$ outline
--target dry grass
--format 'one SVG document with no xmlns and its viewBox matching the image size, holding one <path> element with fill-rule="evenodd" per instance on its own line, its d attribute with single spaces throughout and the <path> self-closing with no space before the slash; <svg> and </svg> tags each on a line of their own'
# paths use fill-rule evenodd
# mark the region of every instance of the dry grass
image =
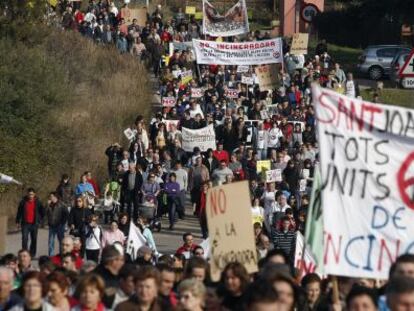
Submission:
<svg viewBox="0 0 414 311">
<path fill-rule="evenodd" d="M 36 48 L 44 55 L 46 66 L 50 59 L 50 66 L 58 65 L 59 71 L 64 74 L 60 81 L 62 87 L 67 95 L 52 109 L 48 109 L 44 117 L 55 130 L 53 137 L 48 137 L 49 128 L 42 128 L 43 136 L 50 140 L 50 151 L 55 157 L 51 160 L 39 161 L 38 156 L 32 162 L 40 162 L 36 165 L 25 164 L 24 168 L 20 168 L 17 158 L 16 165 L 0 165 L 2 170 L 14 175 L 17 179 L 21 180 L 28 186 L 34 186 L 40 194 L 41 198 L 45 202 L 45 195 L 50 191 L 54 190 L 62 173 L 67 173 L 72 176 L 73 184 L 77 182 L 81 173 L 90 169 L 101 183 L 105 182 L 107 158 L 104 153 L 107 146 L 117 141 L 125 144 L 122 131 L 132 124 L 137 114 L 141 114 L 148 118 L 151 110 L 151 97 L 148 77 L 146 68 L 130 55 L 121 55 L 112 47 L 108 48 L 96 45 L 90 41 L 73 32 L 62 32 L 48 29 L 48 34 Z M 0 190 L 0 213 L 11 216 L 15 215 L 16 205 L 23 192 L 15 187 L 11 186 Z M 19 146 L 7 146 L 10 153 Z M 15 138 L 11 137 L 10 142 Z"/>
</svg>

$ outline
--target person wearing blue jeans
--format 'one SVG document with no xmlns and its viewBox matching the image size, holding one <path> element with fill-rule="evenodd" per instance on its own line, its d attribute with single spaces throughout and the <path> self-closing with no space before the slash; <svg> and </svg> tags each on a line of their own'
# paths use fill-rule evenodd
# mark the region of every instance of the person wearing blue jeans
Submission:
<svg viewBox="0 0 414 311">
<path fill-rule="evenodd" d="M 48 248 L 49 256 L 53 256 L 55 248 L 55 239 L 57 238 L 59 245 L 59 251 L 61 254 L 62 248 L 62 241 L 64 237 L 65 228 L 68 218 L 69 213 L 67 208 L 59 199 L 56 192 L 52 192 L 49 194 L 48 205 L 47 203 L 46 214 L 49 228 L 48 241 Z"/>
<path fill-rule="evenodd" d="M 169 220 L 170 226 L 170 230 L 173 230 L 175 221 L 175 216 L 176 212 L 178 212 L 182 214 L 182 209 L 180 197 L 181 193 L 180 191 L 180 187 L 179 183 L 176 182 L 176 174 L 172 172 L 169 176 L 169 180 L 164 186 L 164 191 L 165 191 L 167 195 L 168 209 Z"/>
</svg>

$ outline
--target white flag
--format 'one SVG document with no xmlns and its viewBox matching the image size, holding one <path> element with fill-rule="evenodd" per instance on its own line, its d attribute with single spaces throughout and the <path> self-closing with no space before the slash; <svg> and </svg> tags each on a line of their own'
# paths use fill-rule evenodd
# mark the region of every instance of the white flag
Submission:
<svg viewBox="0 0 414 311">
<path fill-rule="evenodd" d="M 209 259 L 210 257 L 210 245 L 209 238 L 208 238 L 204 240 L 198 245 L 201 246 L 203 248 L 204 252 L 204 259 Z"/>
<path fill-rule="evenodd" d="M 140 247 L 146 245 L 146 240 L 137 226 L 132 222 L 130 222 L 130 226 L 129 231 L 127 243 L 126 253 L 130 255 L 132 260 L 135 260 L 137 256 L 137 253 Z"/>
<path fill-rule="evenodd" d="M 300 273 L 301 273 L 301 277 L 309 273 L 313 273 L 316 271 L 317 265 L 315 259 L 313 255 L 308 247 L 304 247 L 304 238 L 302 234 L 298 231 L 297 233 L 296 240 L 295 257 L 295 261 L 294 264 L 295 268 L 299 269 Z M 303 253 L 304 248 L 305 249 L 305 253 L 303 255 Z"/>
<path fill-rule="evenodd" d="M 0 173 L 0 184 L 9 184 L 13 183 L 18 185 L 22 185 L 22 183 L 14 179 L 13 177 L 3 174 Z"/>
</svg>

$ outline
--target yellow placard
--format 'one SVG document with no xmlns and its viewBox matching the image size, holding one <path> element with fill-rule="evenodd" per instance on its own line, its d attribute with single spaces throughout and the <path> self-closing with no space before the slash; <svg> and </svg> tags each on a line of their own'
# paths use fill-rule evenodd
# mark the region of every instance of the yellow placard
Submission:
<svg viewBox="0 0 414 311">
<path fill-rule="evenodd" d="M 186 6 L 185 13 L 189 15 L 195 15 L 196 13 L 196 7 L 192 6 Z"/>
<path fill-rule="evenodd" d="M 203 18 L 203 12 L 196 12 L 195 15 L 195 19 L 198 20 L 202 20 Z"/>
<path fill-rule="evenodd" d="M 257 172 L 260 173 L 264 171 L 270 170 L 271 168 L 271 164 L 270 160 L 259 160 L 261 161 L 257 161 Z"/>
</svg>

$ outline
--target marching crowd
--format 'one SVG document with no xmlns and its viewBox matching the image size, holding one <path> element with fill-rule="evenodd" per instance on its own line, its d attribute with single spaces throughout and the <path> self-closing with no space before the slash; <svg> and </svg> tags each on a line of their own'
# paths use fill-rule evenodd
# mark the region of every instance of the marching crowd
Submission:
<svg viewBox="0 0 414 311">
<path fill-rule="evenodd" d="M 131 143 L 125 147 L 115 142 L 105 150 L 108 160 L 108 180 L 97 182 L 89 171 L 84 172 L 76 186 L 65 173 L 54 192 L 50 192 L 47 203 L 43 205 L 32 187 L 18 206 L 16 222 L 22 229 L 22 249 L 16 254 L 6 254 L 1 258 L 0 277 L 0 310 L 145 310 L 414 310 L 414 255 L 401 255 L 394 264 L 388 281 L 365 279 L 338 278 L 338 294 L 331 279 L 312 272 L 304 275 L 293 266 L 297 232 L 304 233 L 315 167 L 318 162 L 318 146 L 310 86 L 312 81 L 352 97 L 359 96 L 358 84 L 331 57 L 325 42 L 319 43 L 313 57 L 289 55 L 289 42 L 284 42 L 284 64 L 280 72 L 279 85 L 271 90 L 261 91 L 258 84 L 248 85 L 241 83 L 241 76 L 254 74 L 253 66 L 242 72 L 235 66 L 198 65 L 190 48 L 169 52 L 169 44 L 203 37 L 199 22 L 180 13 L 169 21 L 164 18 L 161 6 L 151 13 L 144 28 L 135 20 L 128 26 L 113 2 L 91 0 L 85 13 L 80 9 L 77 2 L 60 1 L 57 9 L 62 16 L 62 27 L 66 30 L 74 30 L 102 45 L 113 45 L 122 53 L 130 53 L 148 64 L 159 81 L 160 97 L 175 97 L 174 106 L 162 107 L 148 123 L 141 115 L 136 116 Z M 198 218 L 203 240 L 209 237 L 206 214 L 206 193 L 210 187 L 241 181 L 249 181 L 252 219 L 259 261 L 259 272 L 250 276 L 240 262 L 229 263 L 223 271 L 219 282 L 212 282 L 209 277 L 208 250 L 194 242 L 195 236 L 190 232 L 183 234 L 183 244 L 172 254 L 159 254 L 152 233 L 168 220 L 168 230 L 173 231 L 178 220 L 186 218 L 189 210 Z M 182 128 L 195 130 L 204 128 L 213 124 L 217 148 L 203 151 L 197 146 L 190 151 L 183 149 Z M 37 230 L 42 223 L 47 223 L 49 232 L 48 256 L 38 256 L 38 268 L 31 263 L 37 252 Z M 138 226 L 147 242 L 132 255 L 125 250 L 131 222 Z M 240 38 L 230 37 L 225 40 L 261 40 L 269 38 L 269 34 L 258 31 Z M 264 171 L 258 165 L 265 163 L 267 170 L 278 172 L 277 178 L 269 183 Z M 184 84 L 180 73 L 192 69 L 192 80 Z M 201 96 L 192 96 L 192 89 L 202 89 Z M 55 239 L 59 240 L 59 252 L 55 254 Z M 228 89 L 236 91 L 237 96 L 228 96 Z"/>
</svg>

